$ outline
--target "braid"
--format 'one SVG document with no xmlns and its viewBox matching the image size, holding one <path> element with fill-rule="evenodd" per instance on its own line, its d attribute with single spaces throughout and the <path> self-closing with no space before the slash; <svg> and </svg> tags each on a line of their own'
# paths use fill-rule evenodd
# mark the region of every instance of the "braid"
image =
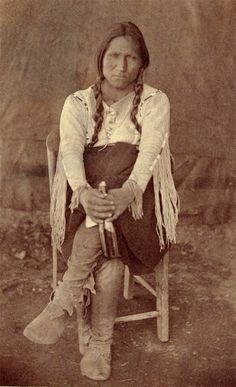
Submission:
<svg viewBox="0 0 236 387">
<path fill-rule="evenodd" d="M 90 141 L 89 145 L 91 148 L 98 140 L 98 135 L 101 129 L 103 121 L 103 113 L 104 109 L 102 101 L 103 101 L 102 96 L 102 91 L 101 87 L 102 81 L 100 77 L 97 82 L 94 84 L 93 88 L 94 94 L 96 101 L 96 110 L 94 114 L 95 127 L 94 134 L 93 134 L 91 142 Z"/>
<path fill-rule="evenodd" d="M 133 105 L 132 109 L 130 113 L 130 118 L 133 123 L 134 123 L 136 129 L 140 134 L 142 129 L 140 124 L 138 122 L 136 116 L 140 102 L 142 93 L 143 91 L 143 71 L 141 70 L 134 88 L 135 94 L 133 101 Z"/>
<path fill-rule="evenodd" d="M 104 109 L 103 104 L 102 91 L 101 87 L 102 81 L 100 77 L 93 87 L 94 94 L 96 101 L 96 110 L 94 114 L 95 128 L 91 141 L 88 146 L 92 147 L 98 140 L 98 135 L 101 129 L 103 121 L 103 113 Z M 134 124 L 136 129 L 140 134 L 142 129 L 140 124 L 138 122 L 136 116 L 140 102 L 143 89 L 143 70 L 141 70 L 138 77 L 134 88 L 135 94 L 134 96 L 132 109 L 130 113 L 130 119 Z"/>
</svg>

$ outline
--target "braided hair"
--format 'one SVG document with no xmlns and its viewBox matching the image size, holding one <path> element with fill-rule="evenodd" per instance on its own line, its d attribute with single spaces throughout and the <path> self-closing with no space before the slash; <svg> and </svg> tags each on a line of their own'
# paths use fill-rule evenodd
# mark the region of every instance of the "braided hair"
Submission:
<svg viewBox="0 0 236 387">
<path fill-rule="evenodd" d="M 94 114 L 95 128 L 91 141 L 89 144 L 90 148 L 91 147 L 98 141 L 98 135 L 101 129 L 103 121 L 103 113 L 104 109 L 103 104 L 102 91 L 101 87 L 102 83 L 102 79 L 98 78 L 93 87 L 93 90 L 96 102 L 96 109 Z"/>
<path fill-rule="evenodd" d="M 103 59 L 107 49 L 110 43 L 114 38 L 124 36 L 130 36 L 134 41 L 137 45 L 139 53 L 142 63 L 138 76 L 135 83 L 134 90 L 135 94 L 134 96 L 132 108 L 130 114 L 130 119 L 134 124 L 137 131 L 141 133 L 141 127 L 137 120 L 136 116 L 141 98 L 143 90 L 143 74 L 144 70 L 148 67 L 149 63 L 149 55 L 144 38 L 140 30 L 134 23 L 130 22 L 124 22 L 120 23 L 115 23 L 110 29 L 108 34 L 103 41 L 98 52 L 97 60 L 98 78 L 93 87 L 93 90 L 96 101 L 96 109 L 94 114 L 95 128 L 91 141 L 89 145 L 92 147 L 98 140 L 98 135 L 101 129 L 103 121 L 103 114 L 104 110 L 102 100 L 103 102 L 102 89 L 102 83 L 105 78 L 103 74 Z"/>
</svg>

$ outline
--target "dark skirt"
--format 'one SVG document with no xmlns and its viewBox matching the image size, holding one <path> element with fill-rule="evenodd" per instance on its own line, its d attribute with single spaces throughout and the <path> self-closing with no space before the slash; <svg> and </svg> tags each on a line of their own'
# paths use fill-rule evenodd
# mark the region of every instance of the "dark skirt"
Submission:
<svg viewBox="0 0 236 387">
<path fill-rule="evenodd" d="M 155 202 L 154 196 L 153 181 L 151 179 L 143 195 L 143 218 L 139 220 L 134 220 L 131 213 L 127 208 L 114 223 L 117 232 L 118 244 L 121 255 L 120 259 L 127 265 L 133 274 L 142 274 L 151 272 L 168 250 L 170 246 L 167 246 L 160 251 L 160 244 L 156 229 Z M 105 181 L 108 189 L 116 188 L 120 188 L 127 179 L 131 173 L 138 154 L 137 146 L 126 143 L 120 142 L 106 147 L 100 147 L 86 148 L 84 155 L 84 159 L 85 171 L 87 180 L 92 187 L 97 188 L 100 181 Z M 69 207 L 72 191 L 68 185 L 67 196 L 66 221 L 66 231 L 65 240 L 62 247 L 63 254 L 67 259 L 70 255 L 74 236 L 77 229 L 86 216 L 81 205 L 71 214 Z"/>
</svg>

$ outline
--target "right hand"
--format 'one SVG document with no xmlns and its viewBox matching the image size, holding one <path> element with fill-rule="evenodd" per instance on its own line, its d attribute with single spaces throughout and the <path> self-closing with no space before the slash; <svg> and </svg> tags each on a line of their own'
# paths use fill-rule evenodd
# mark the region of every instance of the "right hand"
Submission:
<svg viewBox="0 0 236 387">
<path fill-rule="evenodd" d="M 106 219 L 112 217 L 115 211 L 115 205 L 111 195 L 102 193 L 97 190 L 99 189 L 87 188 L 81 192 L 80 197 L 80 202 L 84 209 L 86 213 L 91 219 L 97 223 L 102 223 Z"/>
</svg>

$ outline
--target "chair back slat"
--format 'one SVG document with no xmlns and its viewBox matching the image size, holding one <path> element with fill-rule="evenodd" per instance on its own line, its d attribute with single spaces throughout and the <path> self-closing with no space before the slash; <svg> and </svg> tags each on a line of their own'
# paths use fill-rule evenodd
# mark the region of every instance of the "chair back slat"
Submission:
<svg viewBox="0 0 236 387">
<path fill-rule="evenodd" d="M 52 152 L 58 152 L 59 147 L 60 139 L 59 131 L 57 130 L 52 130 L 48 135 L 46 139 L 46 143 L 47 149 L 48 149 Z"/>
<path fill-rule="evenodd" d="M 56 169 L 57 155 L 56 153 L 51 151 L 47 148 L 47 152 L 48 168 L 49 184 L 49 188 L 50 196 L 51 198 L 52 194 L 53 181 Z"/>
<path fill-rule="evenodd" d="M 56 171 L 56 167 L 57 157 L 59 146 L 60 139 L 59 136 L 59 132 L 56 130 L 52 130 L 49 134 L 46 139 L 47 154 L 48 166 L 49 184 L 50 198 L 52 194 L 52 189 L 54 176 Z"/>
</svg>

